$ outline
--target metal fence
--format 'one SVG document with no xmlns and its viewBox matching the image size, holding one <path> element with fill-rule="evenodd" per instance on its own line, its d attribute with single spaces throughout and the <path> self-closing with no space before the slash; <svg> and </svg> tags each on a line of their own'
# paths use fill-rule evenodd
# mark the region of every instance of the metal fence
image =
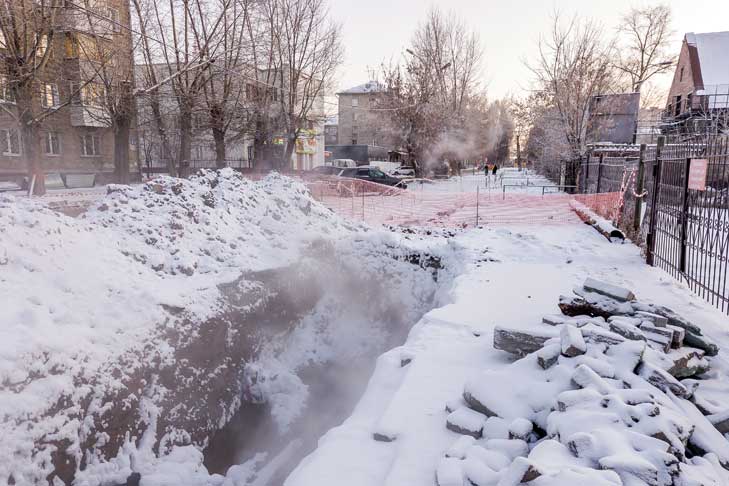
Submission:
<svg viewBox="0 0 729 486">
<path fill-rule="evenodd" d="M 610 193 L 622 191 L 625 197 L 616 223 L 636 241 L 644 245 L 648 263 L 663 269 L 676 278 L 686 282 L 696 293 L 729 315 L 729 145 L 726 138 L 717 137 L 696 142 L 667 143 L 663 138 L 656 145 L 636 147 L 617 156 L 603 154 L 586 156 L 581 168 L 580 193 Z M 704 160 L 707 164 L 705 176 L 703 172 Z M 695 177 L 697 185 L 688 182 Z"/>
</svg>

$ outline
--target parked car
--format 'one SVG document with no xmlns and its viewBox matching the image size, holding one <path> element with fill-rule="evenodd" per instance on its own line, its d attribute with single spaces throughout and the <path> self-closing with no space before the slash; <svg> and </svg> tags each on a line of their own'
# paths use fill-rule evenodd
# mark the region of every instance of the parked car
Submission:
<svg viewBox="0 0 729 486">
<path fill-rule="evenodd" d="M 389 186 L 396 186 L 404 189 L 408 187 L 402 180 L 388 175 L 376 167 L 366 166 L 359 166 L 361 167 L 343 169 L 339 174 L 339 177 L 358 179 Z"/>
<path fill-rule="evenodd" d="M 353 168 L 357 167 L 357 163 L 354 160 L 350 159 L 336 159 L 334 160 L 333 160 L 331 165 L 341 168 Z"/>
<path fill-rule="evenodd" d="M 331 165 L 327 165 L 323 166 L 319 166 L 314 168 L 308 172 L 313 175 L 326 176 L 334 176 L 341 172 L 342 168 Z"/>
<path fill-rule="evenodd" d="M 393 177 L 394 176 L 403 177 L 415 177 L 415 170 L 413 167 L 405 166 L 400 166 L 392 172 Z"/>
</svg>

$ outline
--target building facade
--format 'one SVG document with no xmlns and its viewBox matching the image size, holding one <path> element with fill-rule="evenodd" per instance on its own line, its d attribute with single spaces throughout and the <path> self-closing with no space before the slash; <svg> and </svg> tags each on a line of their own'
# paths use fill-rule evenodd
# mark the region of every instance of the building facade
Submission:
<svg viewBox="0 0 729 486">
<path fill-rule="evenodd" d="M 236 169 L 263 170 L 272 168 L 274 160 L 284 156 L 286 142 L 285 133 L 274 133 L 267 153 L 256 153 L 255 133 L 256 127 L 250 122 L 257 109 L 275 113 L 281 110 L 280 100 L 284 89 L 280 86 L 275 89 L 266 85 L 256 86 L 255 73 L 249 71 L 252 67 L 240 67 L 245 75 L 230 81 L 237 86 L 232 89 L 234 104 L 225 107 L 231 122 L 225 137 L 225 165 Z M 137 109 L 139 120 L 140 167 L 144 174 L 166 173 L 169 160 L 177 160 L 180 143 L 180 116 L 171 85 L 167 83 L 160 86 L 158 96 L 162 118 L 162 124 L 167 135 L 169 153 L 165 153 L 161 139 L 159 127 L 151 108 L 151 98 L 147 96 L 137 97 Z M 322 102 L 300 130 L 290 161 L 284 170 L 308 170 L 324 164 L 325 132 Z M 217 167 L 216 145 L 210 121 L 210 111 L 202 94 L 193 108 L 192 122 L 190 166 L 192 170 L 203 168 L 213 168 Z M 144 83 L 145 74 L 150 68 L 145 65 L 137 65 L 136 70 L 140 84 Z M 158 65 L 153 68 L 159 71 L 157 78 L 163 79 L 169 75 L 167 65 Z M 262 106 L 260 94 L 266 89 L 266 104 Z M 267 79 L 264 72 L 259 78 Z M 270 78 L 282 79 L 281 75 Z"/>
<path fill-rule="evenodd" d="M 383 147 L 389 150 L 393 150 L 397 147 L 387 112 L 382 110 L 380 104 L 385 88 L 381 83 L 373 81 L 338 93 L 338 145 L 367 145 Z"/>
<path fill-rule="evenodd" d="M 664 118 L 678 127 L 691 131 L 703 131 L 718 127 L 726 129 L 726 115 L 729 110 L 729 32 L 715 32 L 717 33 L 686 34 L 682 46 L 673 81 L 670 89 Z"/>
<path fill-rule="evenodd" d="M 96 0 L 89 10 L 71 2 L 59 4 L 51 32 L 41 35 L 37 49 L 38 55 L 47 53 L 47 62 L 35 72 L 32 105 L 34 114 L 39 121 L 36 140 L 31 141 L 38 156 L 42 170 L 47 174 L 58 173 L 63 177 L 68 174 L 95 174 L 97 182 L 112 180 L 114 171 L 114 135 L 107 109 L 108 87 L 125 85 L 125 89 L 131 89 L 133 65 L 129 2 L 124 0 Z M 0 74 L 0 179 L 20 181 L 27 175 L 29 163 L 19 127 L 18 101 L 11 85 L 15 82 L 4 68 Z M 130 146 L 130 170 L 136 171 L 137 148 L 132 135 Z M 0 54 L 7 55 L 7 35 L 14 34 L 7 30 L 0 34 Z M 18 0 L 18 8 L 25 0 Z"/>
</svg>

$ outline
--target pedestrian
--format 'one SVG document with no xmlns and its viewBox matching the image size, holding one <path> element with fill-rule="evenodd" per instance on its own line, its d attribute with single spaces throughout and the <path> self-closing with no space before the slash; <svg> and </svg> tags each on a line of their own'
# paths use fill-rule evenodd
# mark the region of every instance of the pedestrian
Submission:
<svg viewBox="0 0 729 486">
<path fill-rule="evenodd" d="M 493 167 L 492 175 L 493 174 L 495 176 L 497 175 L 498 169 L 498 165 L 495 164 Z"/>
</svg>

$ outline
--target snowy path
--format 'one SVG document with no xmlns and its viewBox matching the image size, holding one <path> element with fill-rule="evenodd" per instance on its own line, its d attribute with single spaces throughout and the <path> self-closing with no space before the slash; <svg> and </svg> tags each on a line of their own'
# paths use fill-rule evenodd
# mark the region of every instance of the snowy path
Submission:
<svg viewBox="0 0 729 486">
<path fill-rule="evenodd" d="M 495 325 L 525 329 L 539 327 L 542 315 L 558 313 L 556 303 L 560 294 L 569 294 L 574 286 L 590 276 L 636 289 L 642 300 L 667 303 L 695 322 L 701 322 L 707 334 L 724 344 L 729 345 L 725 318 L 662 271 L 646 266 L 634 245 L 612 245 L 588 227 L 576 225 L 549 228 L 537 227 L 474 231 L 458 236 L 457 241 L 471 253 L 474 263 L 456 280 L 452 295 L 452 303 L 429 313 L 412 331 L 405 345 L 382 356 L 367 390 L 351 418 L 322 438 L 319 449 L 302 463 L 286 482 L 286 486 L 337 486 L 345 476 L 349 485 L 364 486 L 433 484 L 435 465 L 458 435 L 445 429 L 445 403 L 460 399 L 464 383 L 477 370 L 502 368 L 511 362 L 507 355 L 492 348 L 492 335 Z M 396 439 L 390 443 L 372 440 L 375 432 Z M 403 358 L 413 359 L 407 366 L 401 366 Z"/>
</svg>

